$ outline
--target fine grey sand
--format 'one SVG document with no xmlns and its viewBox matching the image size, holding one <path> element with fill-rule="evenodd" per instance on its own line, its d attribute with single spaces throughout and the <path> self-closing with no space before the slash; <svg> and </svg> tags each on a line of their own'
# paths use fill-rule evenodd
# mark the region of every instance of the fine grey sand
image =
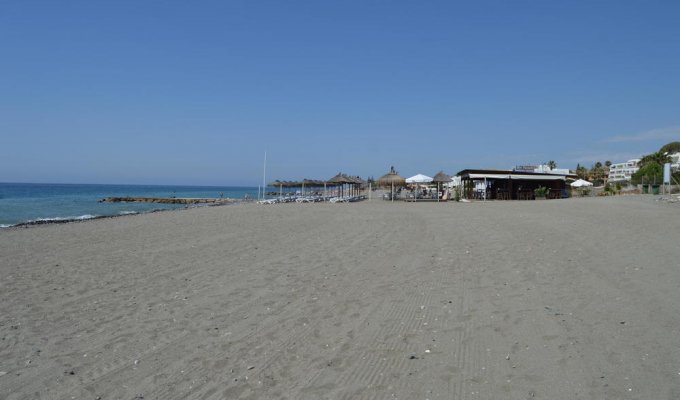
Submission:
<svg viewBox="0 0 680 400">
<path fill-rule="evenodd" d="M 544 201 L 428 204 L 375 201 L 351 204 L 295 204 L 226 206 L 0 231 L 0 399 L 595 399 L 678 399 L 680 390 L 680 206 L 641 196 Z"/>
</svg>

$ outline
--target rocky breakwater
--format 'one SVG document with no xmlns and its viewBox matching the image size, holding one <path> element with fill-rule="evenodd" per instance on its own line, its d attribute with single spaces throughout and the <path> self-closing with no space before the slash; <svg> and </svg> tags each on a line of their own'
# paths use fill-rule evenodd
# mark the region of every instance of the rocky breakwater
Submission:
<svg viewBox="0 0 680 400">
<path fill-rule="evenodd" d="M 101 202 L 108 203 L 131 202 L 153 203 L 170 204 L 183 204 L 187 205 L 200 204 L 214 204 L 214 205 L 231 203 L 236 201 L 232 199 L 218 198 L 170 198 L 148 197 L 107 197 L 99 201 Z"/>
</svg>

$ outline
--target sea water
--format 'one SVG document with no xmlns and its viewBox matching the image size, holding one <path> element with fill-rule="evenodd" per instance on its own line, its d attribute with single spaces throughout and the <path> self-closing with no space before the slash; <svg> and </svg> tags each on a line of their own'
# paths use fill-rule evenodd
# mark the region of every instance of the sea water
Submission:
<svg viewBox="0 0 680 400">
<path fill-rule="evenodd" d="M 0 227 L 8 227 L 22 223 L 79 220 L 110 216 L 140 213 L 167 209 L 186 208 L 186 205 L 146 203 L 103 203 L 99 201 L 107 197 L 162 197 L 193 198 L 217 198 L 221 197 L 235 199 L 258 198 L 258 187 L 177 186 L 135 185 L 77 184 L 0 183 Z"/>
</svg>

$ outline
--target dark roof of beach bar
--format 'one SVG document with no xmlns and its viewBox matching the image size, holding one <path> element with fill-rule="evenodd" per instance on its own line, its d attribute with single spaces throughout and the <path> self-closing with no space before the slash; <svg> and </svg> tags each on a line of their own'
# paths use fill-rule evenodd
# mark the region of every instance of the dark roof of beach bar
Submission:
<svg viewBox="0 0 680 400">
<path fill-rule="evenodd" d="M 571 174 L 565 174 L 488 169 L 466 169 L 458 172 L 463 186 L 463 196 L 469 199 L 487 200 L 531 200 L 535 198 L 535 191 L 541 187 L 549 189 L 549 198 L 559 199 L 565 196 L 566 184 L 566 179 L 575 176 Z M 478 187 L 473 183 L 483 181 L 487 184 L 486 189 Z"/>
<path fill-rule="evenodd" d="M 576 175 L 572 174 L 556 174 L 536 172 L 506 170 L 486 169 L 464 169 L 455 174 L 463 179 L 484 179 L 485 177 L 491 179 L 513 179 L 536 180 L 550 180 L 550 178 L 554 178 L 556 180 L 563 180 L 566 178 L 576 178 Z"/>
</svg>

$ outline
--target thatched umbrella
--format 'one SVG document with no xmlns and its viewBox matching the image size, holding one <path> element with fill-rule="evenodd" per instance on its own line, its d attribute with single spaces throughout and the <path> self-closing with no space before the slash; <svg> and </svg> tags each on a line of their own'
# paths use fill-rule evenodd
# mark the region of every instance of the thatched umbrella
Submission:
<svg viewBox="0 0 680 400">
<path fill-rule="evenodd" d="M 365 183 L 364 182 L 360 177 L 356 176 L 349 176 L 345 175 L 344 177 L 345 181 L 346 184 L 350 185 L 350 195 L 355 195 L 358 191 L 357 186 L 360 190 L 360 186 Z"/>
<path fill-rule="evenodd" d="M 352 179 L 346 175 L 341 173 L 338 173 L 338 174 L 328 180 L 327 183 L 336 184 L 343 184 L 352 182 Z"/>
<path fill-rule="evenodd" d="M 391 196 L 392 202 L 394 197 L 394 189 L 396 185 L 396 187 L 405 186 L 406 183 L 404 178 L 398 175 L 396 171 L 393 166 L 392 166 L 389 172 L 378 179 L 377 184 L 382 187 L 391 187 Z"/>
<path fill-rule="evenodd" d="M 452 178 L 441 171 L 440 171 L 432 178 L 432 182 L 436 182 L 437 184 L 437 189 L 438 189 L 437 193 L 438 203 L 439 201 L 439 194 L 440 184 L 443 183 L 447 183 L 452 181 Z"/>
<path fill-rule="evenodd" d="M 356 177 L 352 177 L 353 180 L 355 185 L 356 185 L 355 188 L 356 193 L 360 193 L 363 185 L 364 187 L 366 183 L 361 177 L 357 176 Z"/>
<path fill-rule="evenodd" d="M 331 178 L 327 181 L 327 183 L 335 186 L 340 186 L 342 191 L 344 192 L 343 187 L 343 185 L 353 183 L 353 180 L 345 174 L 339 173 L 337 175 Z"/>
<path fill-rule="evenodd" d="M 275 180 L 275 181 L 268 184 L 268 186 L 272 186 L 276 187 L 277 185 L 280 189 L 279 196 L 280 198 L 282 195 L 282 188 L 284 184 L 285 183 L 279 180 Z"/>
<path fill-rule="evenodd" d="M 268 184 L 270 186 L 279 187 L 280 191 L 279 192 L 279 196 L 282 197 L 282 188 L 285 187 L 289 188 L 292 187 L 298 186 L 297 182 L 275 180 L 275 181 Z"/>
<path fill-rule="evenodd" d="M 318 187 L 323 186 L 323 182 L 318 180 L 307 179 L 305 178 L 299 183 L 302 187 L 302 194 L 304 197 L 304 188 L 307 187 Z"/>
</svg>

